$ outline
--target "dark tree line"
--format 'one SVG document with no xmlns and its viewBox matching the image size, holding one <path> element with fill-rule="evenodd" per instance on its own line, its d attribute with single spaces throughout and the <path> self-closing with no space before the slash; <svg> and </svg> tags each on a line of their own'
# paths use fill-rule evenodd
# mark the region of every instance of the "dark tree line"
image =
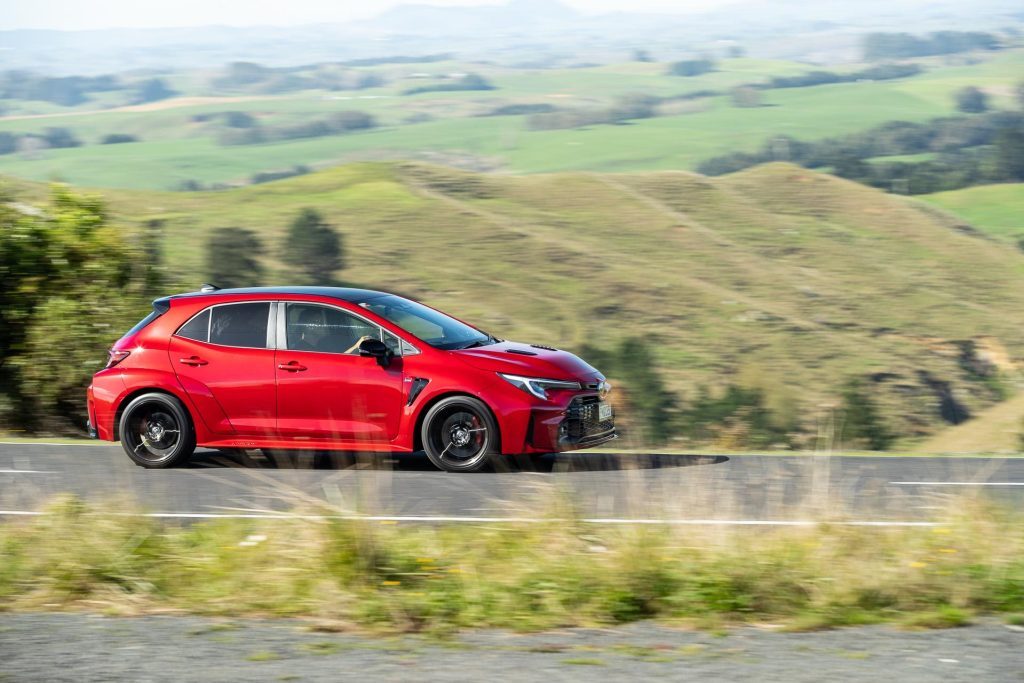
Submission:
<svg viewBox="0 0 1024 683">
<path fill-rule="evenodd" d="M 0 99 L 31 100 L 45 101 L 64 106 L 73 106 L 89 101 L 89 93 L 119 90 L 125 87 L 115 76 L 107 75 L 92 77 L 77 76 L 57 77 L 48 77 L 24 71 L 7 71 L 0 73 Z"/>
<path fill-rule="evenodd" d="M 917 36 L 907 33 L 895 33 L 877 32 L 868 34 L 863 38 L 862 45 L 863 56 L 866 61 L 872 61 L 941 55 L 977 50 L 993 50 L 1001 47 L 998 38 L 993 34 L 982 32 L 941 31 L 922 36 Z"/>
<path fill-rule="evenodd" d="M 405 90 L 402 95 L 411 95 L 434 92 L 471 91 L 487 91 L 497 89 L 492 83 L 482 76 L 478 74 L 470 73 L 456 79 L 438 83 L 434 83 L 416 87 Z"/>
<path fill-rule="evenodd" d="M 294 124 L 283 124 L 275 126 L 262 126 L 249 116 L 249 125 L 230 127 L 222 131 L 218 137 L 219 144 L 226 145 L 258 144 L 266 142 L 330 136 L 374 128 L 378 124 L 372 115 L 358 111 L 341 111 L 334 113 L 323 119 L 316 119 Z M 244 121 L 241 117 L 233 117 L 235 124 Z"/>
<path fill-rule="evenodd" d="M 1013 112 L 993 112 L 980 115 L 935 119 L 926 123 L 890 122 L 859 133 L 815 141 L 803 141 L 784 136 L 768 139 L 759 151 L 748 153 L 733 153 L 712 158 L 700 164 L 696 170 L 706 175 L 721 175 L 770 161 L 789 161 L 811 168 L 831 168 L 836 174 L 886 189 L 917 194 L 995 182 L 1017 182 L 1023 180 L 1022 166 L 1024 129 L 1024 114 Z M 936 152 L 936 159 L 919 162 L 867 162 L 870 158 Z"/>
<path fill-rule="evenodd" d="M 177 94 L 162 79 L 156 78 L 148 79 L 137 83 L 125 82 L 112 75 L 104 75 L 92 77 L 80 76 L 52 77 L 43 76 L 24 71 L 5 71 L 0 74 L 0 99 L 47 101 L 62 106 L 74 106 L 90 101 L 90 93 L 129 90 L 133 90 L 135 94 L 131 101 L 142 103 L 160 100 Z"/>
<path fill-rule="evenodd" d="M 221 74 L 211 81 L 211 85 L 218 90 L 254 92 L 272 94 L 314 89 L 320 89 L 332 91 L 355 90 L 376 87 L 384 84 L 383 78 L 376 73 L 346 68 L 340 63 L 329 63 L 291 67 L 270 67 L 251 62 L 234 62 L 227 65 Z"/>
<path fill-rule="evenodd" d="M 910 77 L 921 73 L 923 68 L 915 64 L 884 64 L 845 74 L 821 70 L 817 70 L 794 76 L 781 76 L 772 78 L 767 82 L 750 86 L 764 89 L 782 89 L 789 88 L 810 87 L 827 84 L 863 81 L 889 80 Z"/>
<path fill-rule="evenodd" d="M 603 108 L 557 109 L 549 112 L 532 114 L 527 118 L 526 125 L 533 130 L 544 130 L 574 128 L 602 124 L 617 124 L 632 120 L 650 118 L 656 115 L 656 107 L 659 102 L 658 98 L 638 95 L 619 98 L 611 107 Z"/>
<path fill-rule="evenodd" d="M 70 129 L 59 127 L 46 127 L 42 133 L 15 133 L 0 131 L 0 155 L 13 153 L 18 151 L 28 143 L 36 141 L 44 148 L 65 148 L 81 146 L 82 142 L 78 139 Z"/>
</svg>

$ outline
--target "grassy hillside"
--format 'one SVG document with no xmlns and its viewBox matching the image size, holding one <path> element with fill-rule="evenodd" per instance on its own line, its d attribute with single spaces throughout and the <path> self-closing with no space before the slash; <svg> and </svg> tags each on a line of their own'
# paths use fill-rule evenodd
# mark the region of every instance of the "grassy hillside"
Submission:
<svg viewBox="0 0 1024 683">
<path fill-rule="evenodd" d="M 992 406 L 971 420 L 939 431 L 915 446 L 914 450 L 924 453 L 1019 453 L 1022 449 L 1022 438 L 1024 438 L 1024 394 L 1018 394 L 1010 399 Z"/>
<path fill-rule="evenodd" d="M 619 97 L 641 95 L 664 97 L 702 91 L 725 93 L 737 85 L 804 73 L 812 67 L 792 62 L 739 59 L 721 60 L 712 73 L 690 78 L 669 76 L 663 63 L 624 63 L 585 68 L 536 70 L 452 62 L 372 68 L 388 80 L 385 85 L 358 91 L 333 92 L 314 90 L 278 95 L 212 92 L 208 83 L 214 73 L 193 74 L 181 84 L 184 97 L 135 107 L 115 107 L 100 111 L 66 110 L 7 102 L 14 114 L 0 119 L 0 132 L 31 133 L 50 127 L 67 127 L 85 143 L 82 147 L 49 150 L 30 157 L 19 154 L 0 155 L 0 172 L 38 180 L 62 179 L 70 183 L 109 187 L 173 189 L 188 179 L 207 184 L 245 181 L 252 173 L 302 164 L 324 166 L 355 160 L 412 158 L 523 172 L 588 171 L 611 172 L 689 168 L 714 155 L 759 148 L 767 137 L 782 134 L 808 139 L 851 133 L 892 120 L 919 121 L 955 113 L 953 93 L 967 84 L 986 88 L 996 107 L 1008 107 L 1024 61 L 1024 50 L 1010 50 L 966 67 L 924 60 L 927 70 L 916 77 L 884 81 L 865 81 L 763 91 L 761 106 L 736 108 L 727 94 L 661 105 L 657 117 L 621 124 L 559 130 L 530 130 L 525 116 L 482 116 L 498 107 L 511 104 L 545 104 L 573 110 L 611 106 Z M 217 118 L 199 122 L 195 118 L 231 110 L 248 112 L 263 126 L 296 125 L 352 108 L 375 115 L 380 125 L 377 129 L 326 137 L 227 147 L 217 144 L 224 128 Z M 495 90 L 401 95 L 407 88 L 434 82 L 429 76 L 468 71 L 481 74 L 496 86 Z M 103 135 L 129 133 L 142 141 L 124 145 L 97 145 Z"/>
<path fill-rule="evenodd" d="M 584 343 L 604 348 L 633 335 L 647 338 L 673 389 L 692 399 L 698 382 L 716 386 L 732 380 L 765 388 L 775 401 L 796 400 L 810 432 L 850 376 L 869 377 L 891 421 L 905 434 L 925 434 L 942 425 L 940 413 L 954 403 L 974 414 L 999 398 L 998 380 L 985 374 L 994 366 L 1010 377 L 1014 358 L 1024 356 L 1024 254 L 999 242 L 958 229 L 961 221 L 928 205 L 786 164 L 773 164 L 714 179 L 683 172 L 610 175 L 579 173 L 517 177 L 478 175 L 413 163 L 361 163 L 268 184 L 216 193 L 106 192 L 115 213 L 129 224 L 157 218 L 165 221 L 164 246 L 174 272 L 190 287 L 203 281 L 203 244 L 212 227 L 239 226 L 257 230 L 267 243 L 270 272 L 281 272 L 274 258 L 286 226 L 301 206 L 316 207 L 345 235 L 349 267 L 340 275 L 350 283 L 408 293 L 505 337 L 577 348 Z M 16 183 L 27 195 L 42 195 L 42 186 Z"/>
<path fill-rule="evenodd" d="M 1002 184 L 976 187 L 922 196 L 921 199 L 959 215 L 975 227 L 995 236 L 1008 238 L 1015 241 L 1024 238 L 1024 184 Z"/>
</svg>

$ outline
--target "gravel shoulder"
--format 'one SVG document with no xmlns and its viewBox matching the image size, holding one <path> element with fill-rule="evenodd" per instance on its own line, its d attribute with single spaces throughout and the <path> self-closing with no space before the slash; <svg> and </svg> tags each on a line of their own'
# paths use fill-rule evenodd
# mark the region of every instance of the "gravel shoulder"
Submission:
<svg viewBox="0 0 1024 683">
<path fill-rule="evenodd" d="M 456 681 L 611 681 L 653 678 L 672 681 L 744 680 L 803 682 L 833 680 L 877 682 L 880 677 L 905 683 L 965 681 L 1024 681 L 1024 630 L 988 620 L 964 628 L 910 633 L 887 627 L 861 627 L 814 633 L 783 633 L 766 629 L 739 628 L 722 635 L 672 629 L 644 622 L 616 629 L 571 629 L 535 634 L 517 634 L 495 631 L 468 632 L 443 642 L 412 636 L 376 638 L 316 631 L 309 622 L 296 620 L 217 619 L 174 616 L 112 617 L 75 613 L 0 613 L 0 681 L 139 681 L 409 681 L 412 677 Z"/>
</svg>

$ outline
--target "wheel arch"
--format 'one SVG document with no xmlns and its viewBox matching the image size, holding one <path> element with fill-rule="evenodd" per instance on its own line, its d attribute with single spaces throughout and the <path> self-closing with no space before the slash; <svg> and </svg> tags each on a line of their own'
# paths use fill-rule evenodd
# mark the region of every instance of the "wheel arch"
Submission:
<svg viewBox="0 0 1024 683">
<path fill-rule="evenodd" d="M 194 434 L 196 433 L 196 422 L 188 403 L 184 397 L 178 395 L 164 387 L 146 387 L 134 389 L 127 393 L 119 402 L 115 411 L 113 422 L 113 441 L 120 441 L 120 424 L 123 413 L 126 407 L 136 398 L 145 394 L 156 393 L 163 394 L 177 400 L 181 405 L 189 422 Z"/>
<path fill-rule="evenodd" d="M 423 450 L 422 436 L 421 431 L 426 416 L 432 407 L 443 400 L 454 397 L 472 398 L 482 403 L 489 413 L 497 428 L 496 451 L 500 453 L 502 441 L 501 422 L 493 408 L 484 398 L 464 391 L 451 390 L 439 393 L 423 403 L 418 412 L 414 421 L 413 440 L 413 451 Z"/>
</svg>

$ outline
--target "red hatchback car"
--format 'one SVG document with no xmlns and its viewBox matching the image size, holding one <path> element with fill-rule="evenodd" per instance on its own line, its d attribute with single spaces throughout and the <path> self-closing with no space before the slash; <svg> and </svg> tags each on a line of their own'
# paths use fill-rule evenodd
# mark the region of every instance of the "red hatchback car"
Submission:
<svg viewBox="0 0 1024 683">
<path fill-rule="evenodd" d="M 435 465 L 447 471 L 466 472 L 481 469 L 494 455 L 548 453 L 594 446 L 616 438 L 611 405 L 604 400 L 610 387 L 600 372 L 572 354 L 549 347 L 503 341 L 423 304 L 392 294 L 361 289 L 318 287 L 219 289 L 207 286 L 201 291 L 157 299 L 152 312 L 112 346 L 107 366 L 95 375 L 87 393 L 90 433 L 104 440 L 119 441 L 136 464 L 154 469 L 182 464 L 198 446 L 220 449 L 249 448 L 403 452 L 424 451 Z"/>
</svg>

